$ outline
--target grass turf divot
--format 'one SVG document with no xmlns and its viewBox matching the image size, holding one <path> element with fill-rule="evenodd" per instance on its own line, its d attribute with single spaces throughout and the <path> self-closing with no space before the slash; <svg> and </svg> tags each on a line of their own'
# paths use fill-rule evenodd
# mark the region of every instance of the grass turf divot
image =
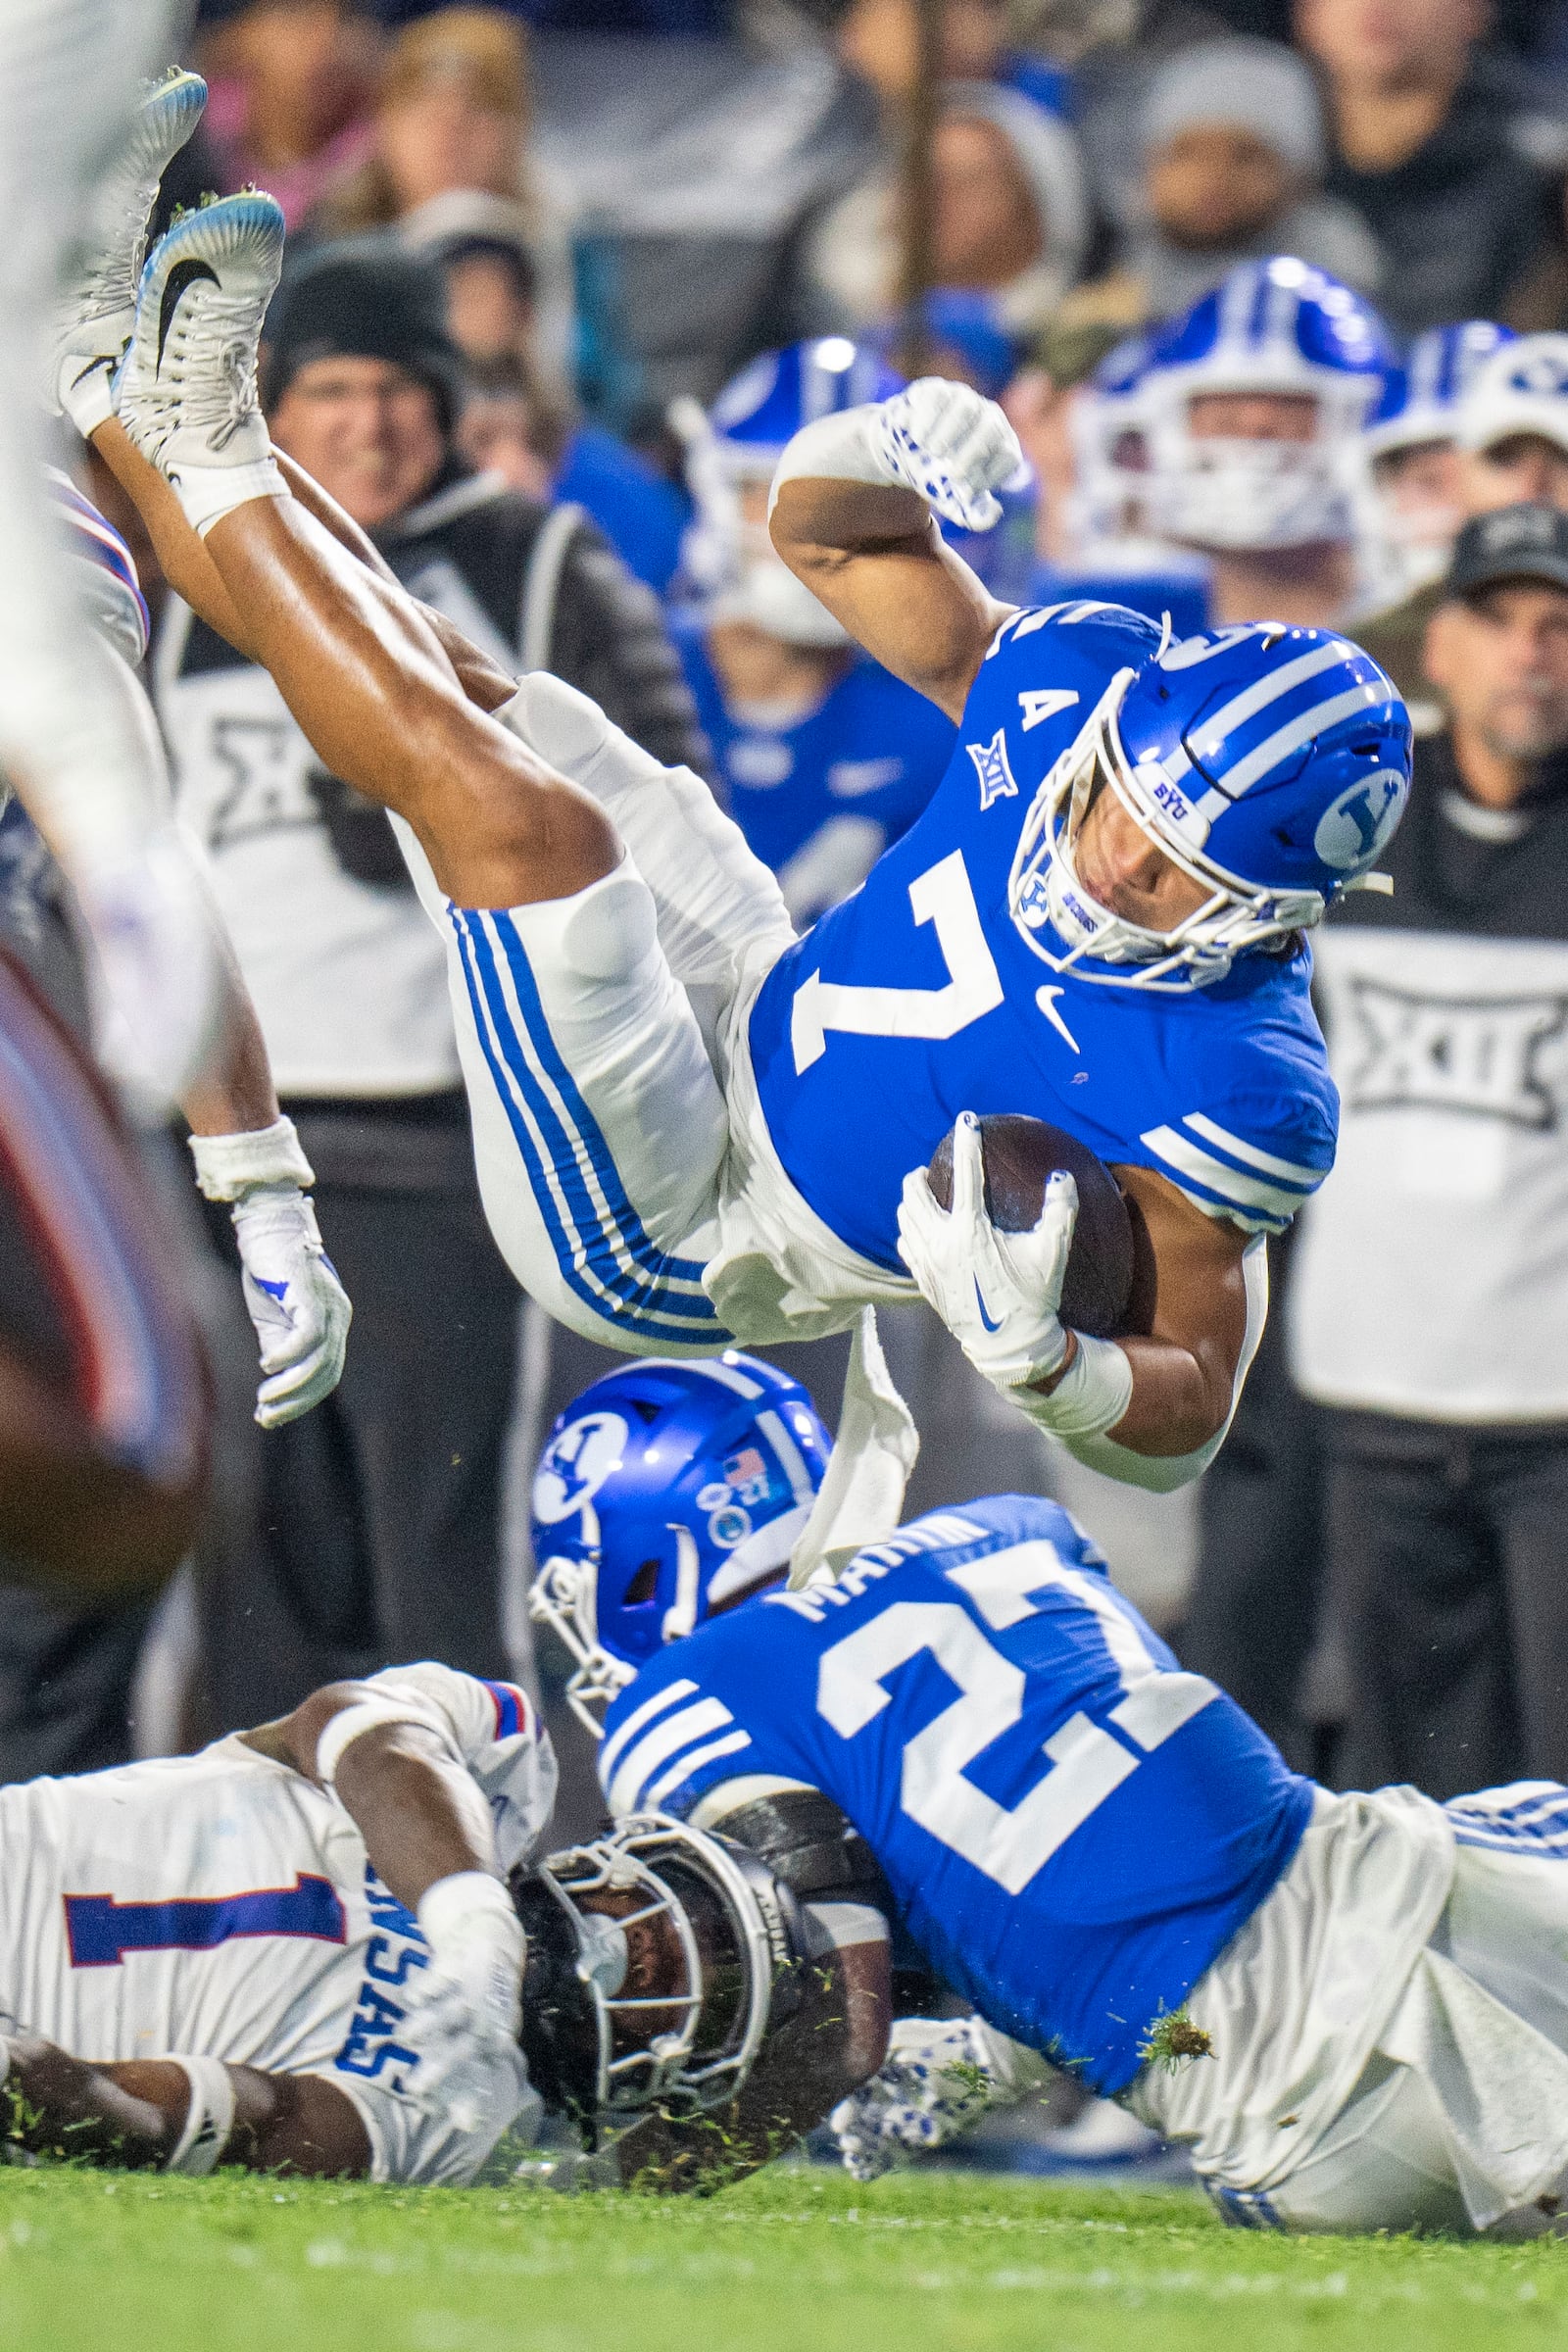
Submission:
<svg viewBox="0 0 1568 2352">
<path fill-rule="evenodd" d="M 1491 2346 L 1557 2346 L 1568 2336 L 1568 2246 L 1325 2239 L 1295 2241 L 1224 2230 L 1193 2193 L 1082 2191 L 1040 2182 L 927 2172 L 858 2188 L 837 2175 L 785 2167 L 702 2206 L 607 2195 L 564 2200 L 536 2190 L 414 2191 L 221 2178 L 208 2182 L 40 2171 L 0 2173 L 0 2346 L 9 2352 L 1121 2352 L 1136 2332 L 1169 2352 L 1490 2352 Z"/>
</svg>

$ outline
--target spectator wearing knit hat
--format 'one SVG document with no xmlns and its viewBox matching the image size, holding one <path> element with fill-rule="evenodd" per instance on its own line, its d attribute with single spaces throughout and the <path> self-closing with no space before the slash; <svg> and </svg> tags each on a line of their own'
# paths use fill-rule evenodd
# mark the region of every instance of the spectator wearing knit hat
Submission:
<svg viewBox="0 0 1568 2352">
<path fill-rule="evenodd" d="M 1302 60 L 1275 42 L 1236 36 L 1197 42 L 1156 67 L 1146 88 L 1138 123 L 1143 172 L 1115 265 L 1106 275 L 1077 290 L 1062 315 L 1064 324 L 1098 320 L 1129 331 L 1191 307 L 1244 261 L 1288 253 L 1363 291 L 1373 290 L 1382 265 L 1378 245 L 1350 208 L 1322 195 L 1327 153 L 1317 90 Z"/>
<path fill-rule="evenodd" d="M 1092 226 L 1077 143 L 1070 126 L 1018 91 L 993 82 L 959 81 L 943 85 L 932 148 L 932 283 L 986 294 L 1005 331 L 1024 337 L 1046 325 L 1082 270 Z M 881 327 L 895 318 L 906 228 L 904 180 L 886 165 L 833 207 L 813 241 L 813 264 L 819 287 L 862 329 Z"/>
<path fill-rule="evenodd" d="M 154 653 L 155 689 L 182 816 L 201 836 L 285 1097 L 318 1173 L 317 1191 L 346 1281 L 360 1281 L 354 1375 L 298 1444 L 286 1432 L 262 1447 L 257 1514 L 202 1592 L 210 1686 L 224 1723 L 283 1712 L 313 1686 L 418 1651 L 490 1676 L 509 1671 L 501 1587 L 503 1471 L 518 1380 L 519 1296 L 490 1241 L 477 1196 L 440 941 L 419 906 L 386 817 L 321 769 L 272 682 L 172 600 Z M 287 276 L 268 319 L 261 389 L 272 435 L 371 536 L 406 585 L 514 671 L 544 666 L 587 692 L 661 759 L 677 762 L 700 754 L 693 706 L 652 595 L 630 576 L 578 510 L 527 498 L 466 466 L 455 444 L 466 381 L 439 269 L 383 233 L 310 253 Z"/>
</svg>

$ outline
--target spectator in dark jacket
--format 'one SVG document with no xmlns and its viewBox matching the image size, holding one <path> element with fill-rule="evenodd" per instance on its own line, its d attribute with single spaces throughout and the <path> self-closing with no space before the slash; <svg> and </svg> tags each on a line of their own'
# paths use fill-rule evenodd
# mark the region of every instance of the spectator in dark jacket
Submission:
<svg viewBox="0 0 1568 2352">
<path fill-rule="evenodd" d="M 1335 152 L 1325 189 L 1356 208 L 1384 251 L 1381 304 L 1392 323 L 1408 334 L 1454 318 L 1505 316 L 1509 295 L 1539 259 L 1549 232 L 1546 180 L 1520 138 L 1519 101 L 1493 62 L 1478 52 L 1489 15 L 1483 0 L 1296 0 L 1297 40 L 1322 71 Z"/>
</svg>

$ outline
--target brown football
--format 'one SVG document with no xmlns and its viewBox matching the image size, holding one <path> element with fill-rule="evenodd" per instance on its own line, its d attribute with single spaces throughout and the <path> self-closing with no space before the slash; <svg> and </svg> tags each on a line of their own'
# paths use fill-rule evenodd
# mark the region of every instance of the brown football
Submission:
<svg viewBox="0 0 1568 2352">
<path fill-rule="evenodd" d="M 1135 1272 L 1135 1237 L 1126 1202 L 1108 1168 L 1080 1141 L 1054 1125 L 1022 1115 L 997 1114 L 980 1118 L 986 1211 L 1000 1232 L 1022 1232 L 1039 1222 L 1049 1178 L 1059 1169 L 1070 1173 L 1077 1183 L 1079 1211 L 1064 1281 L 1060 1311 L 1063 1324 L 1097 1337 L 1113 1337 L 1126 1329 Z M 927 1179 L 939 1205 L 948 1210 L 952 1202 L 953 1134 L 949 1131 L 928 1164 Z"/>
</svg>

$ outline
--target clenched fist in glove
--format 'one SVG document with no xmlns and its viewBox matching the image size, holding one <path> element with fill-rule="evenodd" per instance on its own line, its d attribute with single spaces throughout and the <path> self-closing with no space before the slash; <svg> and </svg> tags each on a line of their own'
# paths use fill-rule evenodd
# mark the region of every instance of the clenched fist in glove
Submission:
<svg viewBox="0 0 1568 2352">
<path fill-rule="evenodd" d="M 313 1203 L 305 1190 L 314 1180 L 291 1121 L 281 1117 L 271 1127 L 220 1137 L 192 1136 L 199 1187 L 208 1199 L 228 1201 L 241 1259 L 244 1298 L 258 1341 L 262 1374 L 255 1418 L 266 1429 L 297 1419 L 333 1391 L 341 1377 L 353 1308 L 321 1241 Z"/>
<path fill-rule="evenodd" d="M 985 531 L 997 524 L 1003 511 L 995 492 L 1018 472 L 1023 463 L 1020 445 L 1002 408 L 966 385 L 936 377 L 921 377 L 874 410 L 873 441 L 889 478 L 914 491 L 945 520 L 964 530 Z"/>
<path fill-rule="evenodd" d="M 525 1937 L 506 1886 L 485 1872 L 468 1870 L 434 1882 L 418 1903 L 417 1919 L 431 1953 L 427 1967 L 410 1982 L 409 2027 L 419 2052 L 417 2090 L 424 2104 L 442 2109 L 462 2132 L 477 2132 L 498 2111 L 513 2112 L 521 2058 L 518 2044 Z"/>
<path fill-rule="evenodd" d="M 995 492 L 1021 470 L 1021 448 L 1002 409 L 965 385 L 928 376 L 882 403 L 836 412 L 806 424 L 787 445 L 774 477 L 775 490 L 791 479 L 812 477 L 900 487 L 913 491 L 945 520 L 968 531 L 993 528 L 1003 513 Z"/>
</svg>

